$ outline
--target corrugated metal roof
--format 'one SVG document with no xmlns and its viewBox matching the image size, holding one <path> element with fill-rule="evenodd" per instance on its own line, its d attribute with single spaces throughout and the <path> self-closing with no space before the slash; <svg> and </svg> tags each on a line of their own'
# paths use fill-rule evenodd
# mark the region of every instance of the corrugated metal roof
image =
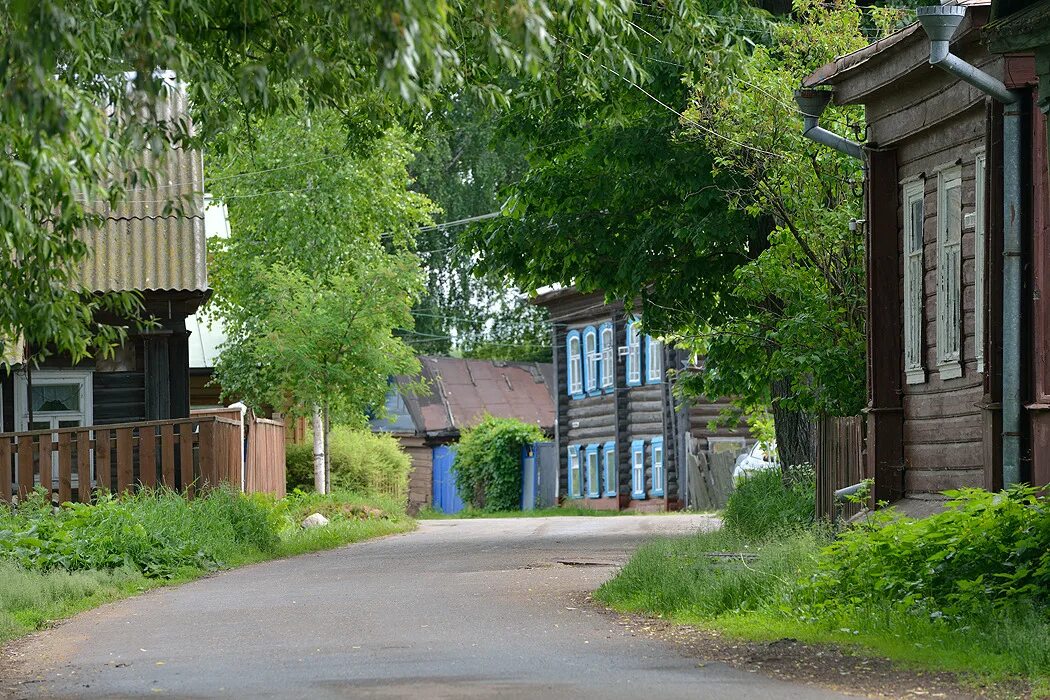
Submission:
<svg viewBox="0 0 1050 700">
<path fill-rule="evenodd" d="M 92 291 L 158 290 L 207 290 L 206 245 L 205 241 L 202 157 L 200 151 L 172 149 L 162 157 L 152 158 L 151 169 L 155 176 L 155 186 L 138 188 L 128 192 L 125 202 L 115 209 L 101 202 L 90 208 L 107 218 L 102 228 L 81 232 L 89 251 L 81 266 L 81 282 Z M 165 118 L 176 119 L 185 113 L 184 98 L 180 94 L 161 107 L 167 111 Z"/>
<path fill-rule="evenodd" d="M 408 413 L 418 435 L 451 435 L 473 424 L 486 413 L 499 417 L 512 417 L 538 426 L 548 432 L 554 430 L 555 408 L 550 386 L 553 381 L 553 366 L 549 363 L 521 363 L 428 356 L 421 356 L 421 376 L 430 384 L 430 394 L 421 396 L 409 394 L 404 396 L 403 412 L 394 414 L 401 424 L 405 424 L 403 413 Z M 392 430 L 382 421 L 373 421 L 373 430 Z M 397 377 L 398 383 L 409 383 L 417 377 Z"/>
</svg>

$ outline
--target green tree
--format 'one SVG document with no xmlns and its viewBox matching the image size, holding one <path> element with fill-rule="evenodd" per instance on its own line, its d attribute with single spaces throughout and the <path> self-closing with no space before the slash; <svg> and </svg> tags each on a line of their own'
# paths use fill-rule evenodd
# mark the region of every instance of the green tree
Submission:
<svg viewBox="0 0 1050 700">
<path fill-rule="evenodd" d="M 294 412 L 310 408 L 314 417 L 315 478 L 319 491 L 325 491 L 325 445 L 331 413 L 345 422 L 363 424 L 367 412 L 381 412 L 390 375 L 419 373 L 414 353 L 399 337 L 399 332 L 411 332 L 411 308 L 422 289 L 418 257 L 412 253 L 414 229 L 428 222 L 433 206 L 424 196 L 409 190 L 410 144 L 400 130 L 393 130 L 356 155 L 350 151 L 336 113 L 315 112 L 309 116 L 276 116 L 252 125 L 250 142 L 247 131 L 231 134 L 228 154 L 218 160 L 212 172 L 217 194 L 230 208 L 231 236 L 211 240 L 213 307 L 224 322 L 227 338 L 215 371 L 225 393 L 239 396 L 252 407 L 270 406 Z"/>
<path fill-rule="evenodd" d="M 687 385 L 707 395 L 733 395 L 742 406 L 772 406 L 781 461 L 786 466 L 810 461 L 810 417 L 819 413 L 851 416 L 863 408 L 865 360 L 865 293 L 863 228 L 850 221 L 861 216 L 863 172 L 859 161 L 803 138 L 792 97 L 793 91 L 813 68 L 866 44 L 865 28 L 869 18 L 850 0 L 834 3 L 797 0 L 794 19 L 775 24 L 771 43 L 759 47 L 718 85 L 700 84 L 682 120 L 684 134 L 701 142 L 714 156 L 715 171 L 721 176 L 732 207 L 769 222 L 768 246 L 755 258 L 735 270 L 729 295 L 740 301 L 737 313 L 718 322 L 703 318 L 681 330 L 682 338 L 705 356 L 706 371 L 686 379 Z M 862 113 L 831 108 L 823 122 L 848 136 L 862 140 Z"/>
<path fill-rule="evenodd" d="M 350 133 L 363 142 L 383 134 L 396 115 L 427 106 L 435 93 L 472 94 L 492 104 L 510 104 L 513 93 L 507 86 L 508 78 L 530 80 L 555 58 L 565 69 L 574 64 L 578 89 L 596 91 L 599 78 L 589 65 L 561 51 L 563 45 L 588 44 L 596 54 L 629 70 L 637 70 L 633 57 L 622 50 L 620 38 L 634 33 L 630 18 L 646 5 L 630 0 L 540 0 L 533 2 L 451 0 L 109 0 L 7 2 L 0 9 L 0 81 L 5 87 L 0 109 L 0 132 L 7 154 L 0 164 L 0 224 L 5 244 L 0 269 L 8 293 L 0 299 L 0 335 L 6 351 L 20 336 L 43 352 L 52 347 L 77 357 L 112 346 L 121 337 L 119 327 L 95 323 L 101 310 L 132 316 L 138 302 L 130 295 L 86 296 L 77 279 L 77 265 L 86 253 L 76 231 L 100 224 L 93 207 L 96 200 L 115 206 L 150 177 L 140 161 L 145 145 L 200 145 L 251 115 L 297 110 L 303 98 L 310 109 L 329 107 L 338 110 Z M 165 120 L 157 106 L 172 89 L 172 74 L 186 90 L 195 127 L 189 119 Z M 556 98 L 549 90 L 533 90 L 530 99 L 538 105 Z"/>
</svg>

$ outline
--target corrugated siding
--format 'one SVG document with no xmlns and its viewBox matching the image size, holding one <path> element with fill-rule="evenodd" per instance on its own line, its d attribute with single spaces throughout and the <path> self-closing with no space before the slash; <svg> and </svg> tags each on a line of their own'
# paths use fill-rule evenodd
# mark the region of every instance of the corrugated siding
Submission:
<svg viewBox="0 0 1050 700">
<path fill-rule="evenodd" d="M 207 290 L 207 279 L 204 216 L 202 155 L 198 150 L 170 149 L 163 157 L 145 156 L 155 179 L 154 185 L 129 189 L 124 202 L 115 209 L 102 202 L 88 207 L 106 218 L 105 225 L 99 229 L 83 231 L 81 235 L 90 250 L 81 266 L 81 282 L 92 291 L 156 290 Z M 160 106 L 162 119 L 171 122 L 183 119 L 186 112 L 184 95 L 176 93 L 172 99 Z"/>
</svg>

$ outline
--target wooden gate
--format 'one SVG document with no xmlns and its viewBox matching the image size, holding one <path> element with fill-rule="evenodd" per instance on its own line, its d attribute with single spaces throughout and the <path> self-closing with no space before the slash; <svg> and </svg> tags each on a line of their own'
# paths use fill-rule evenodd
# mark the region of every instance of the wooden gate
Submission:
<svg viewBox="0 0 1050 700">
<path fill-rule="evenodd" d="M 245 489 L 247 493 L 265 492 L 282 499 L 286 493 L 286 430 L 283 421 L 251 417 L 246 428 L 247 432 L 245 452 Z"/>
<path fill-rule="evenodd" d="M 861 511 L 861 506 L 850 502 L 835 504 L 835 491 L 859 483 L 865 479 L 864 461 L 864 434 L 865 422 L 863 416 L 836 417 L 823 416 L 816 421 L 816 432 L 814 441 L 816 482 L 816 515 L 818 519 L 834 520 L 838 517 L 849 518 Z"/>
</svg>

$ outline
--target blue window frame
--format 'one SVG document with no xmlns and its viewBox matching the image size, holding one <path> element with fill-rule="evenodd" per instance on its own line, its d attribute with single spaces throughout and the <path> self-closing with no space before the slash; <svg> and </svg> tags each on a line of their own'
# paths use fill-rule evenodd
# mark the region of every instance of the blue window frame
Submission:
<svg viewBox="0 0 1050 700">
<path fill-rule="evenodd" d="M 613 392 L 615 383 L 615 359 L 614 355 L 615 341 L 615 335 L 612 323 L 601 324 L 598 331 L 599 339 L 600 368 L 599 375 L 599 388 L 606 393 Z"/>
<path fill-rule="evenodd" d="M 649 494 L 653 496 L 663 496 L 665 492 L 666 473 L 665 462 L 666 457 L 662 437 L 654 437 L 650 442 L 651 486 Z"/>
<path fill-rule="evenodd" d="M 631 442 L 631 454 L 632 496 L 637 499 L 642 499 L 646 498 L 645 480 L 645 459 L 644 440 L 636 440 Z"/>
<path fill-rule="evenodd" d="M 604 495 L 607 497 L 613 497 L 618 495 L 618 468 L 616 456 L 615 442 L 605 442 L 602 449 L 603 457 L 604 489 Z"/>
<path fill-rule="evenodd" d="M 573 330 L 566 335 L 566 360 L 567 394 L 573 398 L 580 398 L 584 397 L 583 388 L 583 373 L 581 337 L 579 331 Z"/>
<path fill-rule="evenodd" d="M 584 389 L 588 396 L 596 396 L 599 392 L 600 356 L 598 352 L 598 338 L 596 329 L 592 326 L 587 326 L 582 333 L 583 343 L 583 363 Z"/>
<path fill-rule="evenodd" d="M 589 498 L 596 498 L 600 497 L 601 490 L 599 462 L 599 447 L 596 443 L 586 446 L 585 459 L 587 486 L 587 494 Z"/>
<path fill-rule="evenodd" d="M 632 318 L 627 320 L 626 385 L 631 386 L 640 386 L 642 382 L 642 349 L 641 344 L 640 321 Z"/>
<path fill-rule="evenodd" d="M 646 335 L 646 384 L 660 384 L 663 380 L 663 342 Z"/>
<path fill-rule="evenodd" d="M 583 483 L 580 460 L 580 446 L 571 444 L 568 448 L 568 494 L 570 498 L 581 498 Z"/>
</svg>

